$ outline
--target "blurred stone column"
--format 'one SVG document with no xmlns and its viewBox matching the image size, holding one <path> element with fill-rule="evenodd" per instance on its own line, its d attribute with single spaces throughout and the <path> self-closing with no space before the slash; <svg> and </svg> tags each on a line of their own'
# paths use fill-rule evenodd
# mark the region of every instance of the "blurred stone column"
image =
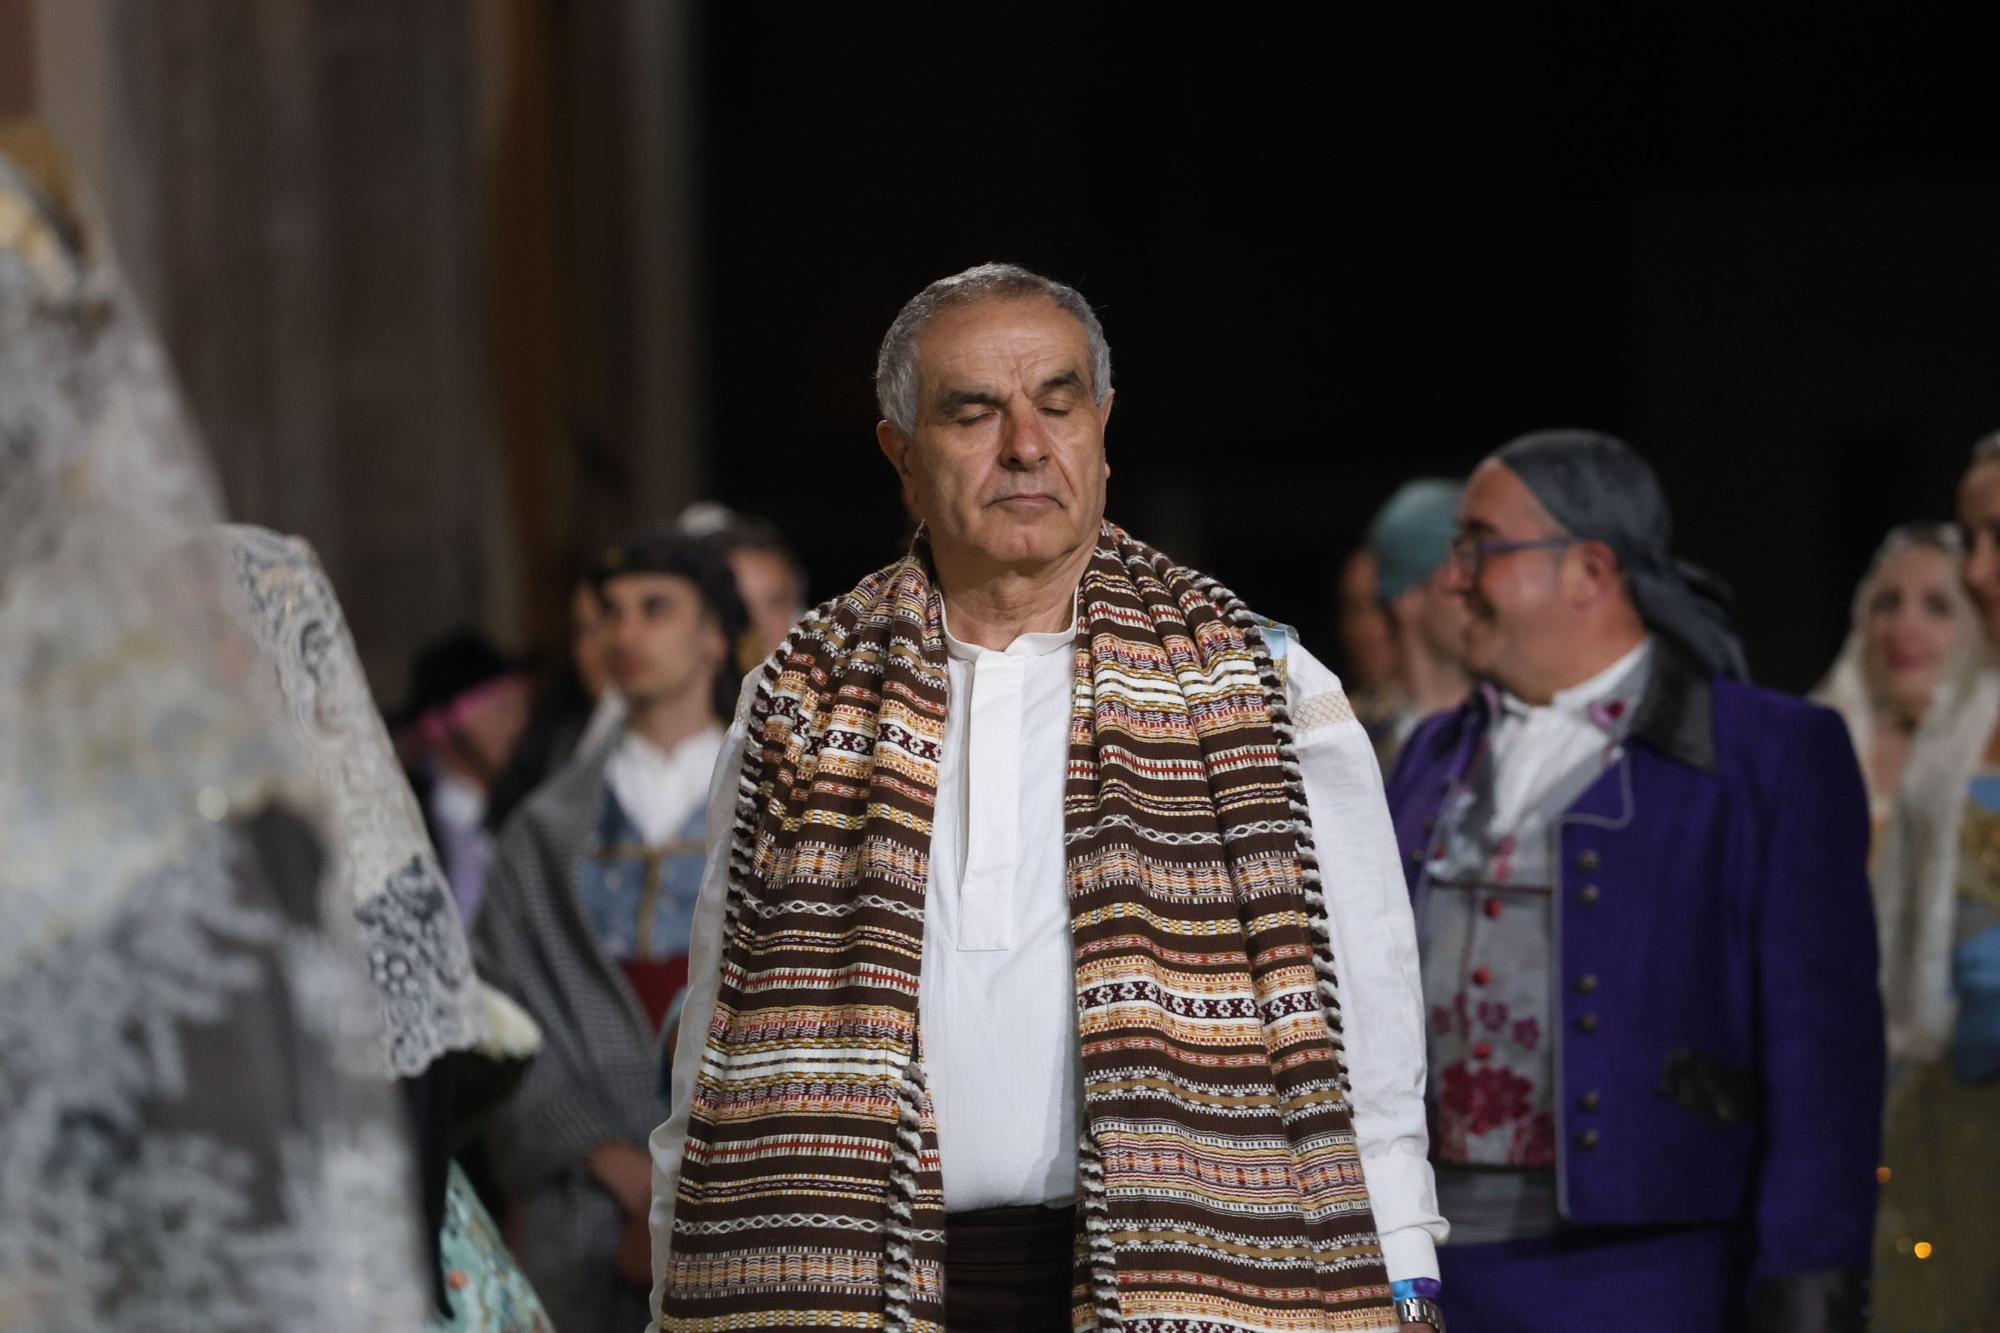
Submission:
<svg viewBox="0 0 2000 1333">
<path fill-rule="evenodd" d="M 691 5 L 662 0 L 32 0 L 40 108 L 102 200 L 125 268 L 168 345 L 216 462 L 233 516 L 309 537 L 338 585 L 379 699 L 394 705 L 413 649 L 457 625 L 476 625 L 511 647 L 564 642 L 565 573 L 575 558 L 634 523 L 667 517 L 700 494 L 703 481 L 691 86 Z"/>
<path fill-rule="evenodd" d="M 691 6 L 666 0 L 610 0 L 585 6 L 537 0 L 494 0 L 474 8 L 482 71 L 481 140 L 486 147 L 487 272 L 501 445 L 509 472 L 535 639 L 559 642 L 567 579 L 576 560 L 635 524 L 668 518 L 701 493 L 705 479 L 698 329 L 690 44 Z"/>
<path fill-rule="evenodd" d="M 107 109 L 101 190 L 126 269 L 166 340 L 219 469 L 233 516 L 306 536 L 317 546 L 341 594 L 379 698 L 392 705 L 404 690 L 404 662 L 418 644 L 459 624 L 478 624 L 505 641 L 520 635 L 512 542 L 484 393 L 471 57 L 465 5 L 404 0 L 173 0 L 110 0 L 100 8 Z M 61 83 L 65 70 L 42 70 L 44 84 Z"/>
<path fill-rule="evenodd" d="M 33 0 L 0 0 L 0 118 L 28 116 L 34 112 L 36 105 L 35 70 L 34 58 L 36 38 Z"/>
<path fill-rule="evenodd" d="M 630 89 L 633 249 L 628 287 L 634 311 L 632 352 L 635 368 L 631 413 L 638 491 L 649 509 L 667 512 L 707 493 L 708 404 L 702 390 L 703 368 L 699 333 L 703 299 L 695 258 L 700 252 L 701 174 L 693 126 L 696 103 L 693 4 L 624 0 L 631 30 L 624 75 Z"/>
</svg>

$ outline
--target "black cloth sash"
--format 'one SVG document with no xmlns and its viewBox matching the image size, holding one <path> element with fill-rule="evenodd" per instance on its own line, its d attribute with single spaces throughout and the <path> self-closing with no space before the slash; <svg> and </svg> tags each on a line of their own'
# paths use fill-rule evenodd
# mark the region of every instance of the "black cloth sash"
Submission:
<svg viewBox="0 0 2000 1333">
<path fill-rule="evenodd" d="M 945 1295 L 947 1333 L 982 1333 L 986 1330 L 1008 1330 L 1014 1333 L 1068 1333 L 1072 1326 L 1072 1284 L 1075 1276 L 1075 1206 L 1049 1207 L 1028 1204 L 946 1214 Z"/>
</svg>

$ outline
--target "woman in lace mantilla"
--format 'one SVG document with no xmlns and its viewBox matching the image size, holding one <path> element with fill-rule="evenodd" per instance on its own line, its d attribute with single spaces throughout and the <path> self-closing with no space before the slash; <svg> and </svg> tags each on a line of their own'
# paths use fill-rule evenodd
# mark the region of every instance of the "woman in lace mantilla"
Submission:
<svg viewBox="0 0 2000 1333">
<path fill-rule="evenodd" d="M 332 1330 L 417 1327 L 423 1308 L 405 1137 L 390 1091 L 352 1035 L 369 1027 L 370 997 L 343 917 L 323 903 L 322 800 L 254 703 L 214 569 L 188 542 L 216 520 L 215 493 L 158 352 L 61 192 L 45 142 L 30 130 L 0 126 L 0 847 L 0 1257 L 0 1325 L 47 1329 Z"/>
</svg>

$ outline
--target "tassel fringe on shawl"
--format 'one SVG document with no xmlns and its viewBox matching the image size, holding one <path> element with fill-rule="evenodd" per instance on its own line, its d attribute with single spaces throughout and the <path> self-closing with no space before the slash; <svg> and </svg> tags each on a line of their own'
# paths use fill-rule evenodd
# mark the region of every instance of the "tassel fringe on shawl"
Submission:
<svg viewBox="0 0 2000 1333">
<path fill-rule="evenodd" d="M 1124 1333 L 1317 1333 L 1397 1328 L 1354 1137 L 1342 1057 L 1331 939 L 1289 713 L 1257 619 L 1227 590 L 1106 525 L 1082 582 L 1065 806 L 1066 860 L 1085 1089 L 1074 1327 Z M 947 697 L 941 599 L 921 548 L 810 615 L 765 666 L 751 709 L 731 851 L 722 985 L 698 1079 L 677 1201 L 662 1326 L 691 1331 L 820 1327 L 935 1333 L 943 1328 L 944 1214 L 935 1118 L 924 1083 L 918 993 L 931 834 Z"/>
</svg>

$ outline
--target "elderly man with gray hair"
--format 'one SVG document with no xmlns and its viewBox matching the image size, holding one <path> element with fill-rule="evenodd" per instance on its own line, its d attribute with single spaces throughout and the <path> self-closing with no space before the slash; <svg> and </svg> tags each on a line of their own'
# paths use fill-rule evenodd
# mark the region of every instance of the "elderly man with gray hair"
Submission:
<svg viewBox="0 0 2000 1333">
<path fill-rule="evenodd" d="M 1112 358 L 1096 313 L 1072 287 L 997 263 L 934 282 L 906 305 L 881 344 L 877 438 L 922 526 L 910 553 L 807 616 L 747 683 L 712 786 L 710 838 L 668 1120 L 653 1137 L 655 1306 L 662 1328 L 838 1326 L 907 1330 L 1389 1330 L 1439 1328 L 1434 1243 L 1446 1236 L 1425 1157 L 1423 1034 L 1413 928 L 1375 761 L 1336 679 L 1282 626 L 1252 614 L 1228 590 L 1104 521 Z"/>
</svg>

